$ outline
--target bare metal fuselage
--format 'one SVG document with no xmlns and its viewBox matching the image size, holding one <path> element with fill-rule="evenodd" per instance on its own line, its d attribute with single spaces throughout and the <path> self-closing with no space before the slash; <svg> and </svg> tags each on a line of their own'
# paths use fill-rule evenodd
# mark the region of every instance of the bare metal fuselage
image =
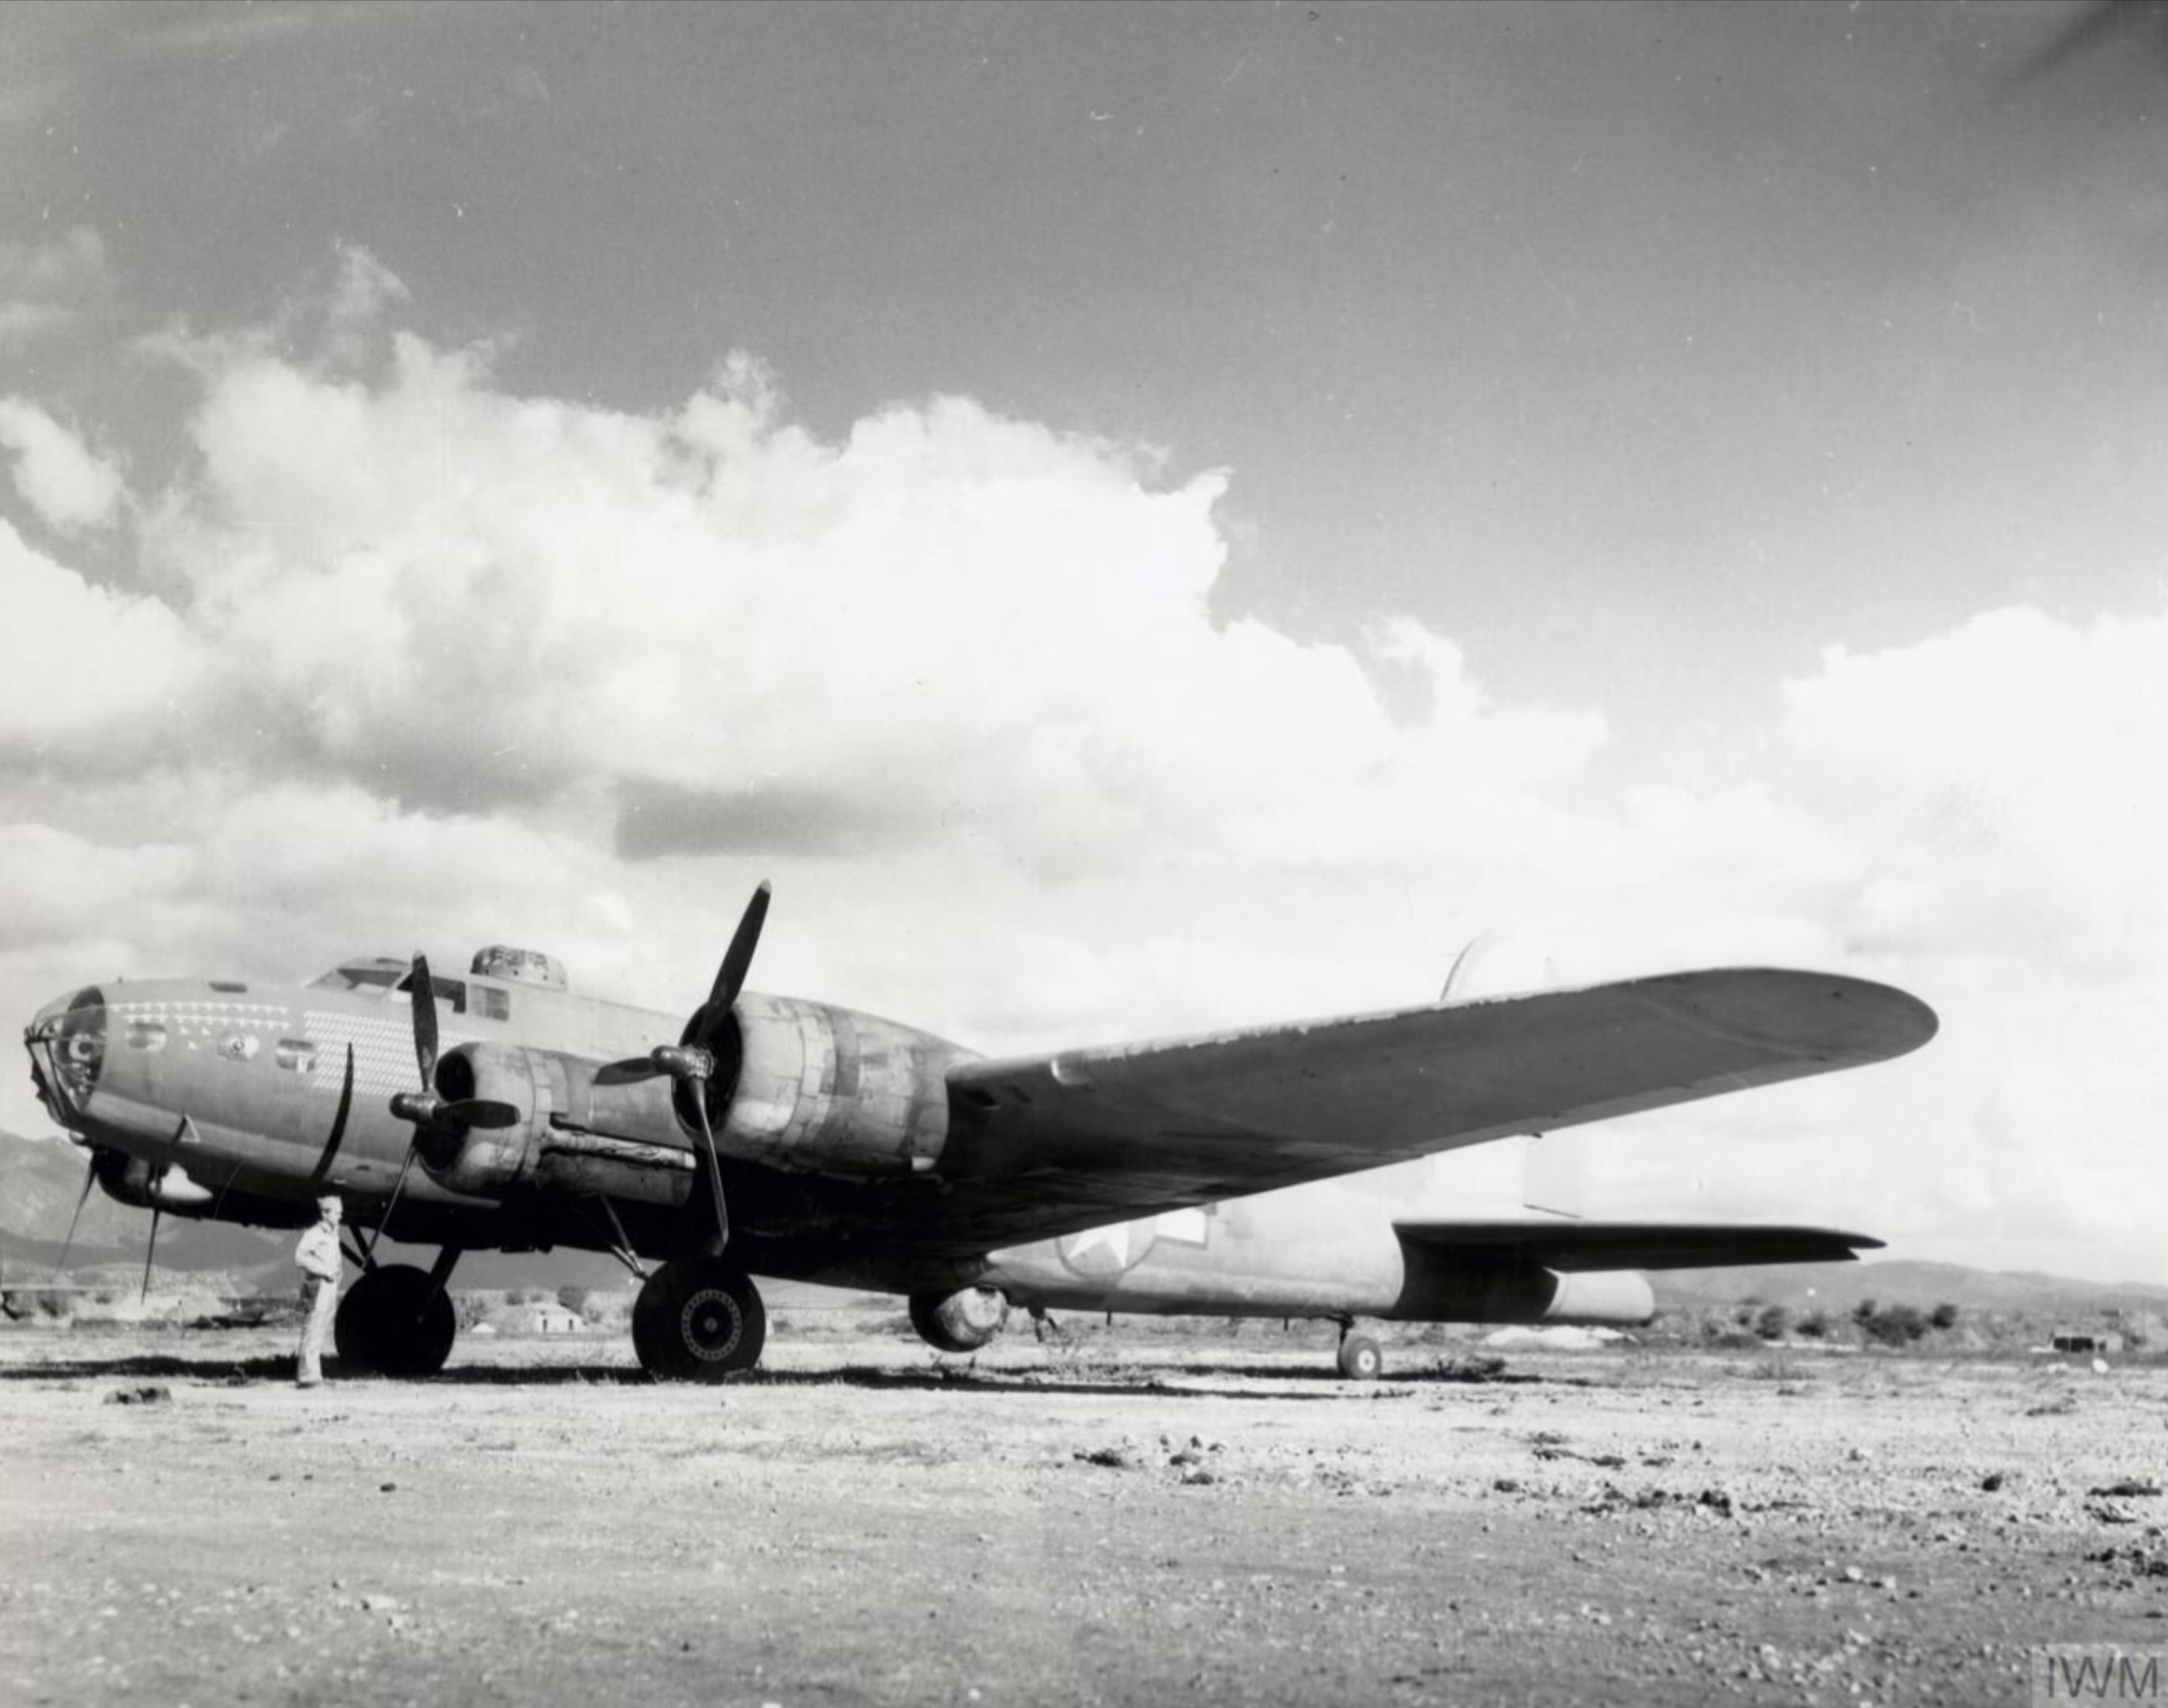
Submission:
<svg viewBox="0 0 2168 1708">
<path fill-rule="evenodd" d="M 43 1010 L 31 1028 L 32 1058 L 51 1112 L 110 1159 L 98 1175 L 114 1196 L 175 1213 L 274 1226 L 300 1225 L 316 1194 L 337 1191 L 360 1223 L 385 1217 L 391 1237 L 474 1248 L 613 1247 L 619 1233 L 644 1256 L 693 1250 L 712 1226 L 700 1220 L 691 1127 L 667 1077 L 614 1079 L 597 1070 L 675 1040 L 682 1022 L 666 1013 L 474 975 L 451 982 L 441 1027 L 445 1055 L 464 1060 L 474 1091 L 518 1107 L 517 1124 L 470 1137 L 454 1166 L 405 1169 L 416 1129 L 390 1107 L 417 1079 L 409 1000 L 389 981 L 359 988 L 171 980 L 118 983 L 79 991 Z M 1453 1261 L 1405 1244 L 1392 1223 L 1415 1207 L 1518 1207 L 1517 1141 L 983 1251 L 938 1250 L 909 1237 L 913 1206 L 937 1202 L 951 1114 L 945 1076 L 973 1053 L 893 1022 L 832 1005 L 746 992 L 738 1000 L 743 1064 L 715 1130 L 733 1207 L 733 1248 L 751 1272 L 906 1292 L 991 1286 L 1018 1303 L 1120 1311 L 1437 1320 L 1639 1322 L 1653 1308 L 1646 1281 L 1635 1273 L 1576 1274 Z"/>
</svg>

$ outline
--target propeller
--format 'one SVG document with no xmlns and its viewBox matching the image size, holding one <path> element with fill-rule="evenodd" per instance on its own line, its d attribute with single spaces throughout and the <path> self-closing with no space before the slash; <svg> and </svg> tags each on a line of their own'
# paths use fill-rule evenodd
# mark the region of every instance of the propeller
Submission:
<svg viewBox="0 0 2168 1708">
<path fill-rule="evenodd" d="M 521 1118 L 521 1111 L 513 1105 L 493 1099 L 471 1098 L 449 1101 L 438 1095 L 434 1088 L 440 1040 L 433 984 L 425 954 L 416 953 L 409 981 L 413 1035 L 420 1084 L 419 1091 L 396 1093 L 390 1101 L 394 1116 L 416 1124 L 417 1143 L 422 1128 L 441 1126 L 492 1128 L 514 1126 Z"/>
<path fill-rule="evenodd" d="M 515 1106 L 492 1099 L 444 1100 L 434 1090 L 440 1038 L 433 983 L 425 954 L 416 952 L 409 980 L 412 1031 L 420 1083 L 419 1091 L 396 1093 L 389 1101 L 392 1114 L 414 1124 L 415 1130 L 390 1196 L 364 1253 L 365 1266 L 373 1268 L 375 1247 L 381 1241 L 420 1148 L 424 1134 L 434 1131 L 455 1133 L 472 1127 L 497 1128 L 517 1125 L 523 1114 Z"/>
<path fill-rule="evenodd" d="M 409 981 L 412 1024 L 420 1085 L 419 1092 L 395 1094 L 390 1104 L 394 1115 L 414 1123 L 417 1129 L 435 1121 L 445 1106 L 433 1089 L 439 1040 L 433 984 L 426 956 L 417 952 L 413 959 Z"/>
<path fill-rule="evenodd" d="M 657 1046 L 646 1055 L 605 1065 L 595 1075 L 598 1085 L 624 1085 L 662 1074 L 668 1074 L 686 1094 L 680 1101 L 691 1106 L 703 1141 L 718 1227 L 715 1251 L 719 1254 L 729 1240 L 729 1223 L 707 1094 L 720 1065 L 715 1043 L 735 1026 L 734 1012 L 763 928 L 773 889 L 765 879 L 757 886 L 724 956 L 709 996 L 688 1019 L 678 1044 Z M 737 1064 L 733 1061 L 728 1072 L 734 1083 Z"/>
</svg>

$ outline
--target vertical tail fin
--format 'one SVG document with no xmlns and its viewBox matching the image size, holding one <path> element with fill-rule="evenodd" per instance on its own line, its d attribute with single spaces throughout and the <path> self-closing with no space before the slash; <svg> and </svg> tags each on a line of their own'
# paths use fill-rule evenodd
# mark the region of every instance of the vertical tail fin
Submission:
<svg viewBox="0 0 2168 1708">
<path fill-rule="evenodd" d="M 1465 1002 L 1557 988 L 1560 982 L 1556 961 L 1543 947 L 1525 938 L 1491 930 L 1472 939 L 1456 957 L 1440 997 L 1441 1002 Z M 1584 1213 L 1585 1193 L 1579 1133 L 1572 1132 L 1521 1139 L 1522 1172 L 1521 1197 L 1524 1208 L 1576 1217 Z"/>
<path fill-rule="evenodd" d="M 1581 1134 L 1578 1130 L 1533 1137 L 1525 1140 L 1522 1201 L 1528 1209 L 1571 1217 L 1584 1215 L 1586 1201 Z"/>
<path fill-rule="evenodd" d="M 1555 959 L 1543 946 L 1527 938 L 1500 931 L 1486 931 L 1471 940 L 1456 957 L 1439 998 L 1440 1002 L 1464 1002 L 1555 989 L 1560 982 Z"/>
</svg>

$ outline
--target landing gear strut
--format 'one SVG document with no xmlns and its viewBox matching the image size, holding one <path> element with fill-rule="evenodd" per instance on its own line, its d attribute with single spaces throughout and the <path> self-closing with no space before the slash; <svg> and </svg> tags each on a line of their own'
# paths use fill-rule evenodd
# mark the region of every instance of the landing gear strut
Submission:
<svg viewBox="0 0 2168 1708">
<path fill-rule="evenodd" d="M 1378 1341 L 1369 1335 L 1352 1332 L 1352 1323 L 1342 1323 L 1336 1361 L 1339 1372 L 1343 1378 L 1356 1381 L 1374 1381 L 1382 1374 L 1384 1365 L 1382 1351 Z"/>
<path fill-rule="evenodd" d="M 723 1258 L 704 1254 L 672 1260 L 649 1277 L 639 1292 L 633 1313 L 633 1342 L 641 1367 L 659 1380 L 715 1382 L 757 1366 L 764 1344 L 767 1321 L 763 1302 L 751 1278 Z"/>
<path fill-rule="evenodd" d="M 434 1375 L 445 1363 L 456 1336 L 456 1315 L 444 1285 L 460 1253 L 448 1247 L 430 1271 L 406 1264 L 369 1268 L 340 1301 L 334 1324 L 334 1341 L 339 1358 L 348 1367 L 401 1378 Z"/>
</svg>

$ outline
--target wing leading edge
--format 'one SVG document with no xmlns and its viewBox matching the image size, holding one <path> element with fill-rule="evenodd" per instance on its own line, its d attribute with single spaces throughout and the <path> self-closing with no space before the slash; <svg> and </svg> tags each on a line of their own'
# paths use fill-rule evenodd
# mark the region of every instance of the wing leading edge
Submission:
<svg viewBox="0 0 2168 1708">
<path fill-rule="evenodd" d="M 1926 1043 L 1938 1024 L 1926 1005 L 1892 987 L 1837 975 L 1772 969 L 1715 969 L 1485 1001 L 1435 1005 L 1186 1039 L 960 1064 L 950 1073 L 951 1129 L 937 1170 L 944 1193 L 921 1235 L 980 1249 L 1368 1169 L 1417 1155 L 1603 1119 L 1888 1059 Z"/>
</svg>

